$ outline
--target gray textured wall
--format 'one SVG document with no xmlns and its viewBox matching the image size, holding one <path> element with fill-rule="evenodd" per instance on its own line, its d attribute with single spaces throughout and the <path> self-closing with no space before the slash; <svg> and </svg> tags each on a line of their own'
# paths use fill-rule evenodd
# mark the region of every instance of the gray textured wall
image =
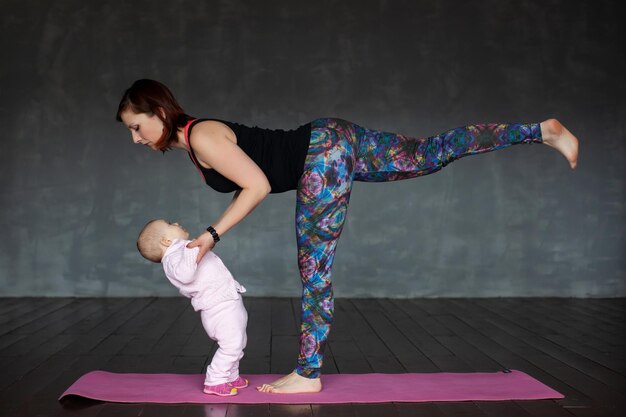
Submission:
<svg viewBox="0 0 626 417">
<path fill-rule="evenodd" d="M 169 85 L 190 114 L 274 128 L 292 128 L 320 116 L 337 116 L 373 128 L 424 137 L 473 122 L 539 121 L 549 117 L 559 117 L 581 140 L 580 168 L 572 172 L 560 154 L 544 145 L 525 145 L 459 160 L 433 175 L 399 182 L 355 185 L 344 233 L 338 246 L 333 279 L 338 296 L 625 296 L 624 245 L 625 33 L 614 1 L 529 0 L 525 1 L 272 1 L 60 1 L 2 0 L 0 82 L 2 135 L 0 198 L 0 296 L 119 296 L 176 295 L 157 266 L 142 260 L 135 249 L 135 235 L 148 218 L 165 217 L 177 220 L 196 233 L 219 216 L 232 198 L 207 188 L 183 151 L 163 155 L 132 144 L 128 132 L 112 119 L 122 93 L 136 78 L 156 78 Z M 252 295 L 299 295 L 300 285 L 297 271 L 294 223 L 295 191 L 271 196 L 227 235 L 215 250 Z"/>
</svg>

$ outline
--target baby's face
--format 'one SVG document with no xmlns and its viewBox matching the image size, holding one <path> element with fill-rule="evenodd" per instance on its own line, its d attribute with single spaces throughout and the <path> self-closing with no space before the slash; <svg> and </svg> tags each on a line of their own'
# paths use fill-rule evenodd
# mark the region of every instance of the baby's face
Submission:
<svg viewBox="0 0 626 417">
<path fill-rule="evenodd" d="M 170 240 L 177 239 L 181 239 L 185 240 L 189 238 L 189 233 L 181 226 L 177 223 L 173 223 L 163 220 L 162 221 L 162 232 L 163 236 Z"/>
</svg>

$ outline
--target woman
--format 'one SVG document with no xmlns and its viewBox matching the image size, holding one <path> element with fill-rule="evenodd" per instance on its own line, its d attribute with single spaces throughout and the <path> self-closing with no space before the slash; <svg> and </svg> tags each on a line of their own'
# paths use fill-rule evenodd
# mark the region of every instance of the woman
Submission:
<svg viewBox="0 0 626 417">
<path fill-rule="evenodd" d="M 319 392 L 322 388 L 320 377 L 324 347 L 329 333 L 333 314 L 333 297 L 330 276 L 336 245 L 344 223 L 353 181 L 380 182 L 411 178 L 435 172 L 454 160 L 467 155 L 486 152 L 522 143 L 543 143 L 556 149 L 567 158 L 573 170 L 577 164 L 578 140 L 555 119 L 529 124 L 485 124 L 462 127 L 423 140 L 392 133 L 374 131 L 340 119 L 318 119 L 291 131 L 250 128 L 235 123 L 211 119 L 196 119 L 186 114 L 167 87 L 155 80 L 137 80 L 125 93 L 118 108 L 117 119 L 129 128 L 134 142 L 163 152 L 172 148 L 186 150 L 209 186 L 221 192 L 235 192 L 233 200 L 218 220 L 188 246 L 200 247 L 198 262 L 234 226 L 244 218 L 269 194 L 297 189 L 296 224 L 299 269 L 303 285 L 300 350 L 297 366 L 291 374 L 257 388 L 263 392 L 284 393 Z"/>
</svg>

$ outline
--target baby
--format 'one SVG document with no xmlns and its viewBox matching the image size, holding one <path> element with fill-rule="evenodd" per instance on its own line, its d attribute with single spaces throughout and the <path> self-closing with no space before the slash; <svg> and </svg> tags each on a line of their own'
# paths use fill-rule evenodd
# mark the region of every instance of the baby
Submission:
<svg viewBox="0 0 626 417">
<path fill-rule="evenodd" d="M 189 233 L 177 223 L 171 223 L 161 219 L 155 219 L 146 224 L 140 233 L 137 242 L 138 250 L 144 258 L 157 263 L 161 262 L 167 277 L 173 285 L 177 287 L 182 295 L 190 299 L 195 312 L 199 310 L 203 326 L 210 338 L 217 341 L 218 348 L 207 369 L 204 385 L 204 393 L 225 396 L 237 395 L 237 389 L 244 388 L 248 385 L 248 381 L 239 375 L 239 365 L 247 340 L 246 332 L 247 314 L 240 294 L 247 290 L 237 282 L 216 254 L 209 252 L 196 264 L 199 248 L 187 249 Z"/>
</svg>

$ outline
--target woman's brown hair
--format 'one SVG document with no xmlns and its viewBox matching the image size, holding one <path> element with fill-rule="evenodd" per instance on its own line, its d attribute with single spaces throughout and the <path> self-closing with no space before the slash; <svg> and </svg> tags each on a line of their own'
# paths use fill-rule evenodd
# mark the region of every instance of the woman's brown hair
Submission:
<svg viewBox="0 0 626 417">
<path fill-rule="evenodd" d="M 157 148 L 164 152 L 171 149 L 172 143 L 177 140 L 177 132 L 178 128 L 183 127 L 193 118 L 185 113 L 169 89 L 163 84 L 157 81 L 149 79 L 141 79 L 134 82 L 125 92 L 120 102 L 116 116 L 116 121 L 122 122 L 121 115 L 125 110 L 130 110 L 137 114 L 142 113 L 146 113 L 149 115 L 156 115 L 164 124 L 164 130 L 163 135 L 156 144 Z"/>
</svg>

